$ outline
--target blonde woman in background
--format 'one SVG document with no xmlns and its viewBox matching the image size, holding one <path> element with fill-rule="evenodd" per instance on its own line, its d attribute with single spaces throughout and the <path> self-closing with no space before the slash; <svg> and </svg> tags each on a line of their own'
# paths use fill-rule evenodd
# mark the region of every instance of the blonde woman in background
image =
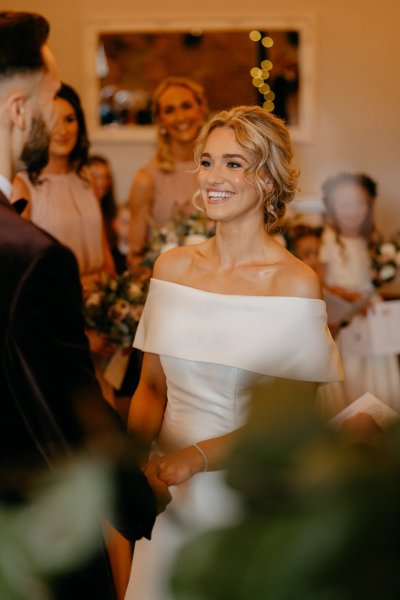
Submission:
<svg viewBox="0 0 400 600">
<path fill-rule="evenodd" d="M 157 149 L 155 154 L 149 162 L 138 171 L 134 178 L 130 193 L 131 224 L 130 247 L 130 262 L 134 266 L 140 263 L 152 223 L 159 228 L 169 222 L 178 208 L 184 216 L 194 212 L 192 198 L 197 188 L 196 176 L 194 172 L 193 145 L 208 111 L 208 107 L 202 87 L 192 80 L 181 77 L 168 77 L 157 87 L 152 100 L 153 112 L 158 130 Z"/>
</svg>

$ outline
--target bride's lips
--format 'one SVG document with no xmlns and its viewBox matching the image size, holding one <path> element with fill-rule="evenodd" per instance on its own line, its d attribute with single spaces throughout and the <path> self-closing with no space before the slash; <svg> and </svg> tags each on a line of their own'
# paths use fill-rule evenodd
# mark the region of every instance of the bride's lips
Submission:
<svg viewBox="0 0 400 600">
<path fill-rule="evenodd" d="M 234 194 L 234 192 L 226 190 L 207 190 L 207 199 L 209 204 L 217 204 L 222 203 L 231 198 Z"/>
</svg>

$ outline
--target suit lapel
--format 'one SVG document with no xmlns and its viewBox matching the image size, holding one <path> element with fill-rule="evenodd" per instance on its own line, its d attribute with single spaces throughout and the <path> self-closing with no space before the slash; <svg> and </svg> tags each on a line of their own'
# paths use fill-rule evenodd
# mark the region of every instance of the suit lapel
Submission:
<svg viewBox="0 0 400 600">
<path fill-rule="evenodd" d="M 9 201 L 0 189 L 0 204 L 9 208 L 13 208 L 12 207 Z"/>
<path fill-rule="evenodd" d="M 12 204 L 9 201 L 0 189 L 0 205 L 4 206 L 4 207 L 8 208 L 14 212 L 21 214 L 25 208 L 28 203 L 28 201 L 27 200 L 22 198 L 17 200 Z"/>
</svg>

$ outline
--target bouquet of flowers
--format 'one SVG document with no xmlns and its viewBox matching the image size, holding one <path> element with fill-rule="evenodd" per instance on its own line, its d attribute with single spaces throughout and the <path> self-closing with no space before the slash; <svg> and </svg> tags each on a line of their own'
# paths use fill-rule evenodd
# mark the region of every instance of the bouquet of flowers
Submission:
<svg viewBox="0 0 400 600">
<path fill-rule="evenodd" d="M 209 220 L 205 214 L 200 212 L 184 216 L 180 211 L 176 211 L 173 216 L 172 220 L 162 227 L 158 227 L 152 223 L 152 231 L 151 236 L 146 246 L 143 265 L 151 269 L 157 257 L 163 252 L 171 248 L 178 246 L 196 244 L 201 242 L 214 235 L 215 231 L 215 227 L 213 222 Z"/>
<path fill-rule="evenodd" d="M 135 279 L 128 271 L 118 276 L 111 276 L 103 272 L 99 280 L 95 280 L 85 294 L 84 303 L 84 314 L 87 327 L 108 336 L 110 340 L 120 347 L 127 348 L 131 346 L 144 305 L 148 289 L 149 281 Z"/>
<path fill-rule="evenodd" d="M 395 278 L 400 267 L 400 232 L 396 232 L 388 241 L 381 240 L 374 248 L 371 256 L 373 275 L 373 284 L 377 287 L 383 284 L 391 281 Z"/>
</svg>

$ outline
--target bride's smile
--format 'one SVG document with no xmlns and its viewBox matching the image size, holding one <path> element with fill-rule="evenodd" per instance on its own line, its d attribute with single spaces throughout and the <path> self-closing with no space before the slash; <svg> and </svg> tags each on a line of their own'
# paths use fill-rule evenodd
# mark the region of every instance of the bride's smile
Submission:
<svg viewBox="0 0 400 600">
<path fill-rule="evenodd" d="M 258 191 L 246 173 L 251 163 L 250 153 L 237 142 L 234 131 L 228 127 L 215 128 L 210 134 L 201 157 L 199 175 L 199 182 L 205 208 L 210 219 L 219 220 L 228 218 L 230 219 L 253 210 L 260 205 Z M 260 218 L 262 218 L 262 212 L 260 207 Z"/>
</svg>

